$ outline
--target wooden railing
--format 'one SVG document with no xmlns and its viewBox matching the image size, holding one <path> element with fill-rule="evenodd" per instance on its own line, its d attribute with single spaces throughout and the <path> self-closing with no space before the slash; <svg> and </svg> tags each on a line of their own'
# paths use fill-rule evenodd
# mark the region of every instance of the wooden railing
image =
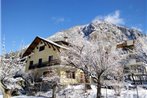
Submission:
<svg viewBox="0 0 147 98">
<path fill-rule="evenodd" d="M 58 65 L 62 62 L 58 59 L 54 59 L 54 60 L 43 62 L 40 64 L 34 64 L 30 66 L 29 65 L 29 69 L 32 69 L 45 67 L 50 66 Z"/>
</svg>

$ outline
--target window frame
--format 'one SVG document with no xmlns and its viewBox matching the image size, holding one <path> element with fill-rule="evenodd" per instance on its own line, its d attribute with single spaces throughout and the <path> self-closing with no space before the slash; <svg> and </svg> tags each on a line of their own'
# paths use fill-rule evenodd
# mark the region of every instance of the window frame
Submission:
<svg viewBox="0 0 147 98">
<path fill-rule="evenodd" d="M 75 71 L 66 71 L 66 78 L 72 79 L 76 79 Z"/>
</svg>

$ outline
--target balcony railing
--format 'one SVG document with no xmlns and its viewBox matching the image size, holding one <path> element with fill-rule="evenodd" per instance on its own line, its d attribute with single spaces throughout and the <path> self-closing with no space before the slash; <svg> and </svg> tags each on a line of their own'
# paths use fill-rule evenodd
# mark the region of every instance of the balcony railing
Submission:
<svg viewBox="0 0 147 98">
<path fill-rule="evenodd" d="M 34 64 L 30 66 L 29 65 L 29 69 L 32 69 L 45 67 L 50 66 L 58 65 L 62 62 L 58 59 L 54 59 L 54 60 L 43 62 L 40 64 Z"/>
<path fill-rule="evenodd" d="M 143 62 L 137 59 L 131 59 L 128 63 L 127 65 L 129 66 L 130 65 L 143 65 Z"/>
</svg>

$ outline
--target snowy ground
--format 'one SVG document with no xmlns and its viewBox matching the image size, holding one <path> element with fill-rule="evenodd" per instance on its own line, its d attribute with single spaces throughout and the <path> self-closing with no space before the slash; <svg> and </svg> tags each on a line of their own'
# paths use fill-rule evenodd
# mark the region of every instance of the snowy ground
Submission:
<svg viewBox="0 0 147 98">
<path fill-rule="evenodd" d="M 55 96 L 58 98 L 96 98 L 96 87 L 94 86 L 92 86 L 92 90 L 87 90 L 89 91 L 85 92 L 84 87 L 83 85 L 79 85 L 75 86 L 68 86 L 63 90 L 62 90 Z M 132 90 L 122 90 L 121 95 L 119 98 L 137 98 L 137 94 L 136 89 Z M 102 89 L 102 94 L 104 97 L 105 98 L 115 98 L 114 94 L 114 90 L 112 89 Z M 146 90 L 142 88 L 138 88 L 139 98 L 147 98 L 147 90 Z M 44 97 L 28 96 L 18 96 L 16 97 L 17 96 L 11 98 L 44 98 Z M 43 95 L 49 95 L 52 93 L 50 92 L 45 94 Z M 0 98 L 2 98 L 2 94 L 0 92 Z"/>
<path fill-rule="evenodd" d="M 0 98 L 3 98 L 1 91 L 0 92 Z"/>
<path fill-rule="evenodd" d="M 73 86 L 75 87 L 70 86 L 68 87 L 61 92 L 61 95 L 60 92 L 57 96 L 57 98 L 96 98 L 96 87 L 94 86 L 92 86 L 92 90 L 88 90 L 85 94 L 84 88 L 81 86 Z M 121 95 L 119 98 L 137 98 L 137 96 L 136 89 L 132 90 L 122 90 Z M 106 89 L 102 88 L 102 94 L 104 97 L 105 98 L 115 98 L 114 94 L 115 94 L 114 90 L 112 89 Z M 147 90 L 140 88 L 138 88 L 139 98 L 147 98 Z M 84 90 L 81 90 L 82 89 Z"/>
</svg>

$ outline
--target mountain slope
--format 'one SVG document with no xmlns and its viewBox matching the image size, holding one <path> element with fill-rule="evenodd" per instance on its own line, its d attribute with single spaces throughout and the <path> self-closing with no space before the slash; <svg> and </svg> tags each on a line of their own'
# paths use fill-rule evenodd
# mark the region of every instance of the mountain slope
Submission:
<svg viewBox="0 0 147 98">
<path fill-rule="evenodd" d="M 72 39 L 73 36 L 85 37 L 92 38 L 96 38 L 98 40 L 104 40 L 111 41 L 120 42 L 124 40 L 130 40 L 135 39 L 141 36 L 143 36 L 143 35 L 140 31 L 133 29 L 122 26 L 115 25 L 104 21 L 98 22 L 100 21 L 96 21 L 94 22 L 93 22 L 89 24 L 80 26 L 76 26 L 64 31 L 58 32 L 52 36 L 47 38 L 48 39 L 55 41 L 64 40 L 66 39 L 64 38 L 71 39 Z"/>
</svg>

